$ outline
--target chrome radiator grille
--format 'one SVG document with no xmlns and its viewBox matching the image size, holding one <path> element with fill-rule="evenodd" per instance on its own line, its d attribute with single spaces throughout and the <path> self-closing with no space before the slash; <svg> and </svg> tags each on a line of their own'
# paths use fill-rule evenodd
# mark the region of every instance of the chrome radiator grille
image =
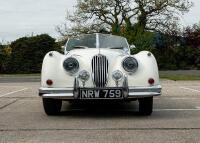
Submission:
<svg viewBox="0 0 200 143">
<path fill-rule="evenodd" d="M 108 61 L 106 57 L 107 56 L 101 55 L 97 55 L 93 57 L 92 62 L 92 67 L 93 79 L 94 83 L 96 86 L 97 87 L 105 87 L 107 82 L 108 72 Z"/>
</svg>

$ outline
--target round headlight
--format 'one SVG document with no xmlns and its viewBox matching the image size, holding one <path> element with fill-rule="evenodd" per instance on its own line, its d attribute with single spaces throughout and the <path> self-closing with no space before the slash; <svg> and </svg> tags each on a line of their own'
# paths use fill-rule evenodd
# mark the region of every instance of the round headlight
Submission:
<svg viewBox="0 0 200 143">
<path fill-rule="evenodd" d="M 88 80 L 90 76 L 89 72 L 88 72 L 85 70 L 84 70 L 80 72 L 79 75 L 79 79 L 81 79 L 83 81 L 87 81 Z"/>
<path fill-rule="evenodd" d="M 123 73 L 121 71 L 117 70 L 118 71 L 114 71 L 112 74 L 112 78 L 116 81 L 120 81 L 123 77 Z"/>
<path fill-rule="evenodd" d="M 138 63 L 136 59 L 132 57 L 128 57 L 126 58 L 125 58 L 122 64 L 123 64 L 123 67 L 125 71 L 130 72 L 135 72 L 136 71 L 138 67 Z"/>
<path fill-rule="evenodd" d="M 76 73 L 78 71 L 79 67 L 79 62 L 77 61 L 78 60 L 72 57 L 71 57 L 69 58 L 68 58 L 64 61 L 63 66 L 66 71 L 72 73 Z"/>
</svg>

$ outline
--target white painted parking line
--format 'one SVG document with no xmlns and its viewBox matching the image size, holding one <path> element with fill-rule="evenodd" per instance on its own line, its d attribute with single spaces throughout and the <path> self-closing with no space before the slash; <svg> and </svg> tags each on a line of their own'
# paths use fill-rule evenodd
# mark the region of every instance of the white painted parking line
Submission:
<svg viewBox="0 0 200 143">
<path fill-rule="evenodd" d="M 200 111 L 200 108 L 196 109 L 198 108 L 181 109 L 176 108 L 172 109 L 168 108 L 169 109 L 165 108 L 163 109 L 153 109 L 153 112 L 167 111 Z M 134 110 L 130 109 L 132 110 L 128 109 L 129 110 L 126 109 L 124 110 L 118 110 L 116 111 L 121 111 L 121 112 L 126 111 L 130 112 L 128 111 L 132 112 L 132 111 L 136 112 L 139 110 Z M 71 110 L 67 110 L 70 111 L 87 111 L 84 109 L 69 109 Z"/>
<path fill-rule="evenodd" d="M 25 87 L 23 86 L 11 85 L 0 85 L 0 87 Z"/>
<path fill-rule="evenodd" d="M 181 98 L 168 98 L 171 100 L 193 100 L 200 99 L 200 98 L 187 97 L 182 97 L 184 98 L 179 97 Z"/>
<path fill-rule="evenodd" d="M 28 89 L 29 88 L 24 88 L 19 90 L 18 90 L 4 94 L 0 95 L 0 97 L 2 97 L 13 94 L 19 92 L 23 91 Z"/>
<path fill-rule="evenodd" d="M 200 111 L 200 108 L 192 109 L 193 108 L 189 109 L 155 109 L 152 111 Z"/>
<path fill-rule="evenodd" d="M 181 86 L 180 88 L 179 86 L 179 88 L 192 91 L 195 92 L 200 92 L 200 90 L 198 90 L 186 87 Z"/>
<path fill-rule="evenodd" d="M 167 96 L 163 96 L 161 97 L 157 98 L 159 97 L 154 97 L 155 100 L 160 100 L 164 99 L 171 100 L 200 100 L 200 97 L 189 97 L 191 96 L 187 97 L 173 97 Z"/>
</svg>

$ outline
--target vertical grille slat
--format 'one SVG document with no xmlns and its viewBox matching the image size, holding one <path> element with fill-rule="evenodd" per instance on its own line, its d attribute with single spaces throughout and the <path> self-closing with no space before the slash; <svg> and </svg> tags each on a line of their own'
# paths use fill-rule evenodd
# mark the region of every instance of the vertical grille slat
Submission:
<svg viewBox="0 0 200 143">
<path fill-rule="evenodd" d="M 98 82 L 100 86 L 101 87 L 102 87 L 101 83 L 102 85 L 101 78 L 101 64 L 100 57 L 98 57 L 98 74 L 99 72 L 98 78 Z"/>
<path fill-rule="evenodd" d="M 108 72 L 108 61 L 106 57 L 107 56 L 101 55 L 97 55 L 93 57 L 92 61 L 92 65 L 93 79 L 94 83 L 96 87 L 105 87 L 107 82 Z"/>
<path fill-rule="evenodd" d="M 104 78 L 105 80 L 105 58 L 103 58 L 102 63 L 103 67 L 102 76 L 102 82 Z M 105 83 L 106 82 L 103 82 L 103 86 Z"/>
</svg>

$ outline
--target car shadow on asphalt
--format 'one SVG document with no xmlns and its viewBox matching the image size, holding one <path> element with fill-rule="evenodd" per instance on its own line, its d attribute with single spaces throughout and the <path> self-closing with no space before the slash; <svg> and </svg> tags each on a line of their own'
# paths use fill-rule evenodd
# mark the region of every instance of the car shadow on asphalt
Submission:
<svg viewBox="0 0 200 143">
<path fill-rule="evenodd" d="M 123 103 L 117 102 L 111 102 L 105 101 L 107 102 L 86 102 L 64 103 L 63 105 L 62 112 L 58 115 L 63 116 L 67 116 L 80 117 L 80 116 L 84 117 L 88 117 L 109 118 L 113 117 L 113 118 L 117 117 L 132 116 L 141 116 L 138 111 L 138 102 L 127 102 Z"/>
</svg>

